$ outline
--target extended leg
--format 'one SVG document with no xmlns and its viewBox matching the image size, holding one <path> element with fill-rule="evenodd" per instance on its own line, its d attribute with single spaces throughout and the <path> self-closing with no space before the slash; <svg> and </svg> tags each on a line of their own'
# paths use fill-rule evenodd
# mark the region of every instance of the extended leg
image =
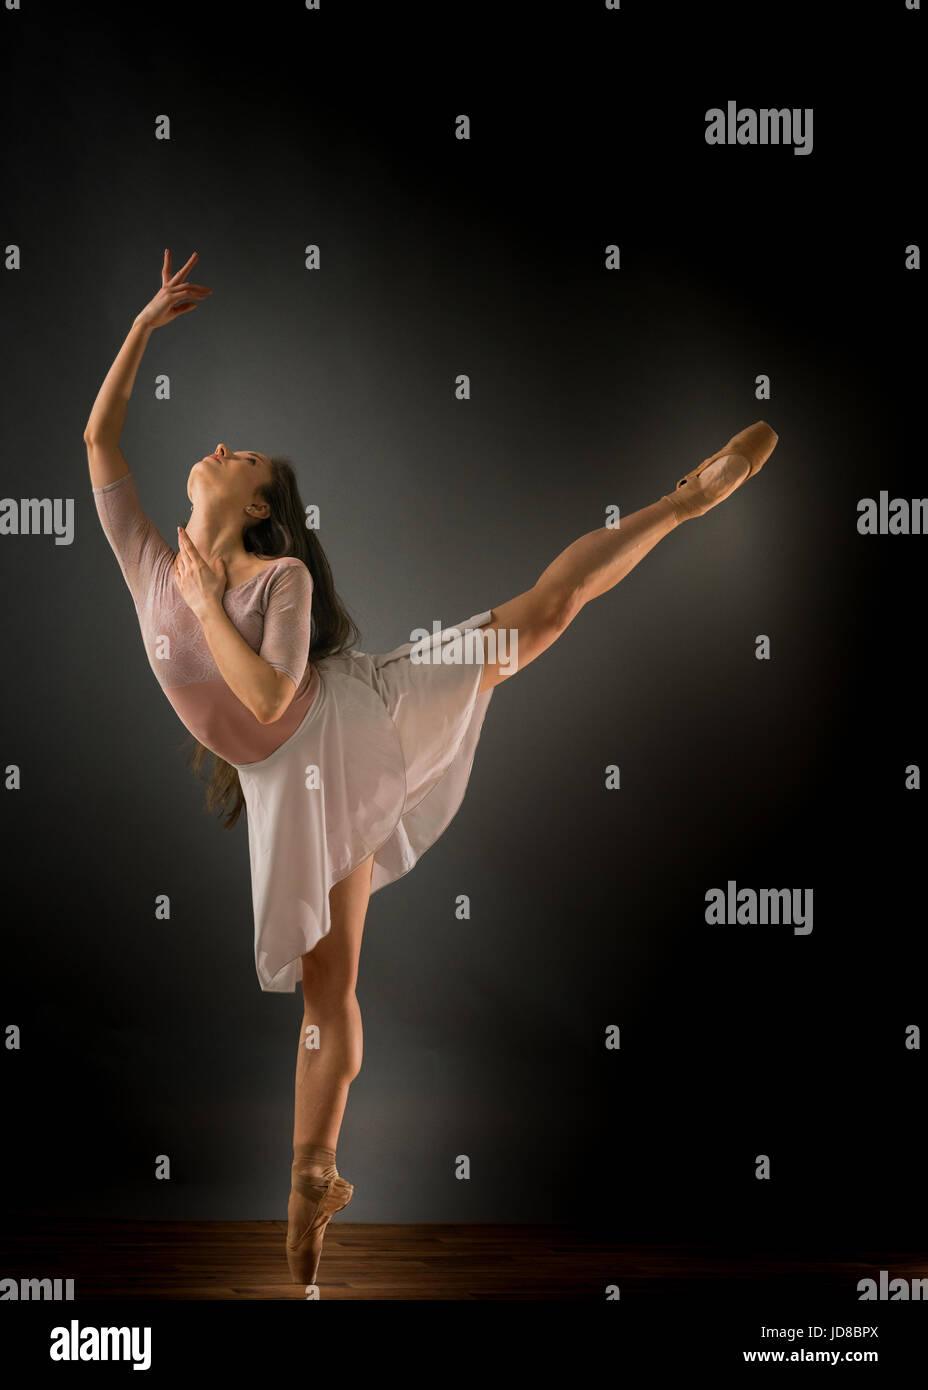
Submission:
<svg viewBox="0 0 928 1390">
<path fill-rule="evenodd" d="M 517 670 L 523 669 L 554 642 L 586 603 L 615 586 L 681 521 L 678 513 L 668 498 L 664 498 L 622 519 L 618 528 L 603 527 L 581 536 L 555 558 L 531 589 L 492 609 L 493 622 L 482 629 L 483 634 L 495 629 L 518 632 Z M 479 691 L 492 688 L 514 672 L 504 661 L 486 659 Z M 486 657 L 496 654 L 495 645 L 484 642 Z"/>
<path fill-rule="evenodd" d="M 623 519 L 617 528 L 602 527 L 579 538 L 554 559 L 530 590 L 492 610 L 493 622 L 481 630 L 485 664 L 478 691 L 488 690 L 527 665 L 552 644 L 586 603 L 617 585 L 661 539 L 682 522 L 704 514 L 728 496 L 763 465 L 779 438 L 766 422 L 760 421 L 735 435 L 724 448 L 705 460 L 682 480 L 674 492 Z M 515 662 L 510 639 L 502 642 L 487 637 L 493 630 L 519 634 Z"/>
</svg>

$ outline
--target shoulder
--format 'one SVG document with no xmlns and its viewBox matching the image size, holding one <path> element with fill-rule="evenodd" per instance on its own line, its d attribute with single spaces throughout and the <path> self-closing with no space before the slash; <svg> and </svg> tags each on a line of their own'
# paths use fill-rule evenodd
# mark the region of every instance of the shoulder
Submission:
<svg viewBox="0 0 928 1390">
<path fill-rule="evenodd" d="M 261 567 L 255 570 L 250 577 L 266 579 L 271 582 L 286 575 L 298 578 L 304 573 L 307 578 L 311 578 L 308 568 L 300 558 L 289 556 L 267 558 L 260 557 Z"/>
<path fill-rule="evenodd" d="M 313 582 L 311 574 L 305 563 L 297 557 L 285 556 L 269 562 L 267 568 L 266 588 L 269 594 L 278 593 L 292 595 L 311 596 L 313 589 Z"/>
<path fill-rule="evenodd" d="M 268 563 L 268 568 L 273 574 L 276 579 L 286 577 L 294 581 L 306 580 L 304 581 L 312 585 L 312 578 L 309 570 L 305 563 L 297 557 L 291 556 L 283 556 Z"/>
</svg>

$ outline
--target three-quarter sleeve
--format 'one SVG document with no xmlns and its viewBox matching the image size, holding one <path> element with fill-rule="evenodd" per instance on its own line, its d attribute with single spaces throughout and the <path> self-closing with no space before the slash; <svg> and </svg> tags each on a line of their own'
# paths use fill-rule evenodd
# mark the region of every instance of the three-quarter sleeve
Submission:
<svg viewBox="0 0 928 1390">
<path fill-rule="evenodd" d="M 129 473 L 103 487 L 91 487 L 101 526 L 117 559 L 137 610 L 150 590 L 158 564 L 174 558 L 174 553 L 143 510 L 133 475 Z"/>
<path fill-rule="evenodd" d="M 311 637 L 311 609 L 313 582 L 306 564 L 292 556 L 292 562 L 277 569 L 270 584 L 264 620 L 264 632 L 259 654 L 268 664 L 290 676 L 298 687 L 306 670 Z"/>
</svg>

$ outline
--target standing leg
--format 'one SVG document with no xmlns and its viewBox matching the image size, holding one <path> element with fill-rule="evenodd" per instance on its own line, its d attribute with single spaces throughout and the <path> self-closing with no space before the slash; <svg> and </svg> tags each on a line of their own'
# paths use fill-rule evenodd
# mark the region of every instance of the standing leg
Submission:
<svg viewBox="0 0 928 1390">
<path fill-rule="evenodd" d="M 302 960 L 303 1017 L 296 1065 L 292 1181 L 288 1210 L 287 1255 L 296 1282 L 314 1284 L 326 1224 L 330 1216 L 346 1204 L 351 1192 L 337 1173 L 335 1154 L 351 1081 L 359 1074 L 363 1039 L 360 1009 L 356 993 L 361 942 L 370 893 L 373 854 L 329 891 L 331 930 Z"/>
<path fill-rule="evenodd" d="M 345 1109 L 349 1085 L 361 1070 L 363 1035 L 356 991 L 362 935 L 369 901 L 373 856 L 369 857 L 329 891 L 331 930 L 302 960 L 302 983 L 304 1010 L 296 1073 L 294 1116 L 294 1145 L 311 1143 L 335 1149 Z M 318 1027 L 319 1048 L 306 1048 L 307 1027 Z"/>
</svg>

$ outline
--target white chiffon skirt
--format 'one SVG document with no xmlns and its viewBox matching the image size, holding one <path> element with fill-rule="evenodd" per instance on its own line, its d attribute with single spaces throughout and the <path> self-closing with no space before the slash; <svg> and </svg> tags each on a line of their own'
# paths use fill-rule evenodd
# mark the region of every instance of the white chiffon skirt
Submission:
<svg viewBox="0 0 928 1390">
<path fill-rule="evenodd" d="M 443 832 L 461 805 L 492 690 L 477 694 L 483 668 L 481 638 L 466 634 L 493 621 L 490 610 L 385 654 L 345 653 L 318 662 L 320 685 L 313 703 L 296 731 L 265 760 L 236 766 L 246 804 L 254 916 L 256 969 L 262 991 L 293 992 L 302 979 L 301 959 L 331 928 L 328 891 L 373 853 L 372 892 L 405 875 Z"/>
</svg>

